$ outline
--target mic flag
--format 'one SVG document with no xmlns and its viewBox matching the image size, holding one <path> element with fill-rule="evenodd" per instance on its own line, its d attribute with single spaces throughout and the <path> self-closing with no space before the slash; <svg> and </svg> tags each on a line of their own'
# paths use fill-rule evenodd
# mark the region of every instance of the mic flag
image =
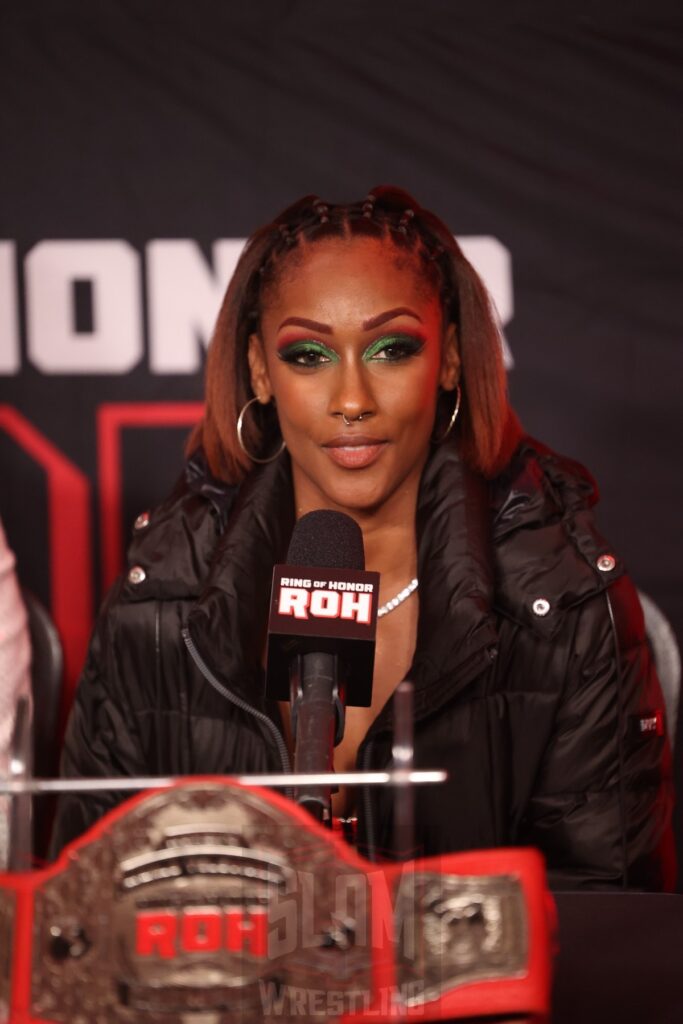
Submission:
<svg viewBox="0 0 683 1024">
<path fill-rule="evenodd" d="M 274 566 L 269 621 L 266 697 L 287 702 L 290 697 L 289 663 L 294 655 L 315 652 L 337 655 L 345 688 L 346 706 L 370 707 L 371 701 L 379 585 L 379 573 L 364 571 L 364 556 L 361 530 L 352 518 L 341 513 L 321 510 L 309 513 L 297 522 L 291 541 L 286 563 Z"/>
</svg>

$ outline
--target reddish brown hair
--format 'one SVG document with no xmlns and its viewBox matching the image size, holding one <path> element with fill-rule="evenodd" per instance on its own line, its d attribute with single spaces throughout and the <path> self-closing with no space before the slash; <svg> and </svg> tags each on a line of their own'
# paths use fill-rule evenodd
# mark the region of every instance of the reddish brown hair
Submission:
<svg viewBox="0 0 683 1024">
<path fill-rule="evenodd" d="M 213 475 L 232 483 L 240 482 L 254 465 L 238 445 L 236 425 L 240 410 L 253 395 L 247 356 L 249 335 L 258 330 L 263 304 L 285 265 L 303 254 L 303 246 L 324 239 L 359 236 L 376 237 L 414 255 L 420 272 L 440 291 L 445 323 L 455 323 L 461 363 L 462 406 L 456 428 L 461 455 L 471 467 L 490 478 L 507 462 L 522 432 L 508 402 L 499 331 L 485 287 L 444 223 L 402 189 L 380 185 L 359 203 L 327 204 L 315 196 L 305 196 L 248 239 L 224 297 L 208 353 L 206 372 L 206 402 L 204 416 L 189 440 L 189 452 L 202 445 Z M 244 439 L 249 451 L 270 454 L 281 444 L 276 423 L 257 425 L 256 417 L 249 415 L 244 426 Z M 453 402 L 452 394 L 443 410 L 436 417 L 447 422 Z"/>
</svg>

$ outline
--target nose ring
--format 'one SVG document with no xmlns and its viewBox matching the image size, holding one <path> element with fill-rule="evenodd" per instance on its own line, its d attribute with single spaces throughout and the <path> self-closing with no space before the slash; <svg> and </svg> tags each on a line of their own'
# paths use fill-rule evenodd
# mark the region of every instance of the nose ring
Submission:
<svg viewBox="0 0 683 1024">
<path fill-rule="evenodd" d="M 350 426 L 354 422 L 359 422 L 363 419 L 366 414 L 362 413 L 355 417 L 350 419 L 345 415 L 347 414 L 342 413 L 342 419 L 345 426 Z"/>
</svg>

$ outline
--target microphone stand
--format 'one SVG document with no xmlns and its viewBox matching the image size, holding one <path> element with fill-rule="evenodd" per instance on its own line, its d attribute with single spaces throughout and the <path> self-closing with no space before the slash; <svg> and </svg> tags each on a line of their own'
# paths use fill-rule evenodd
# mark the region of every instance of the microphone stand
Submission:
<svg viewBox="0 0 683 1024">
<path fill-rule="evenodd" d="M 20 792 L 11 800 L 7 828 L 8 833 L 7 854 L 7 870 L 14 872 L 30 871 L 32 860 L 32 801 L 30 793 Z M 30 704 L 27 696 L 22 696 L 17 703 L 15 719 L 10 744 L 8 782 L 25 783 L 30 780 L 32 773 L 32 758 L 33 730 Z M 0 871 L 3 871 L 2 858 L 2 849 L 0 849 Z"/>
<path fill-rule="evenodd" d="M 392 743 L 392 767 L 398 778 L 394 795 L 393 831 L 394 837 L 394 855 L 397 860 L 408 860 L 415 855 L 414 791 L 410 780 L 414 765 L 414 735 L 413 696 L 414 690 L 412 682 L 405 680 L 398 685 L 393 697 L 394 729 Z"/>
<path fill-rule="evenodd" d="M 334 748 L 343 738 L 345 723 L 343 692 L 338 685 L 338 655 L 320 652 L 301 653 L 291 660 L 290 671 L 291 722 L 294 741 L 294 774 L 333 773 Z M 316 820 L 326 823 L 331 822 L 331 786 L 317 786 L 307 783 L 296 789 L 296 801 L 308 810 Z"/>
</svg>

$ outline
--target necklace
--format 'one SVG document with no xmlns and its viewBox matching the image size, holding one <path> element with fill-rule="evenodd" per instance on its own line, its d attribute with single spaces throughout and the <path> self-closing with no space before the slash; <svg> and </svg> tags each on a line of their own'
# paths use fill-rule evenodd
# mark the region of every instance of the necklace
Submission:
<svg viewBox="0 0 683 1024">
<path fill-rule="evenodd" d="M 414 578 L 410 583 L 393 598 L 380 607 L 377 612 L 377 616 L 381 617 L 386 615 L 392 611 L 407 599 L 418 587 L 418 578 Z"/>
</svg>

